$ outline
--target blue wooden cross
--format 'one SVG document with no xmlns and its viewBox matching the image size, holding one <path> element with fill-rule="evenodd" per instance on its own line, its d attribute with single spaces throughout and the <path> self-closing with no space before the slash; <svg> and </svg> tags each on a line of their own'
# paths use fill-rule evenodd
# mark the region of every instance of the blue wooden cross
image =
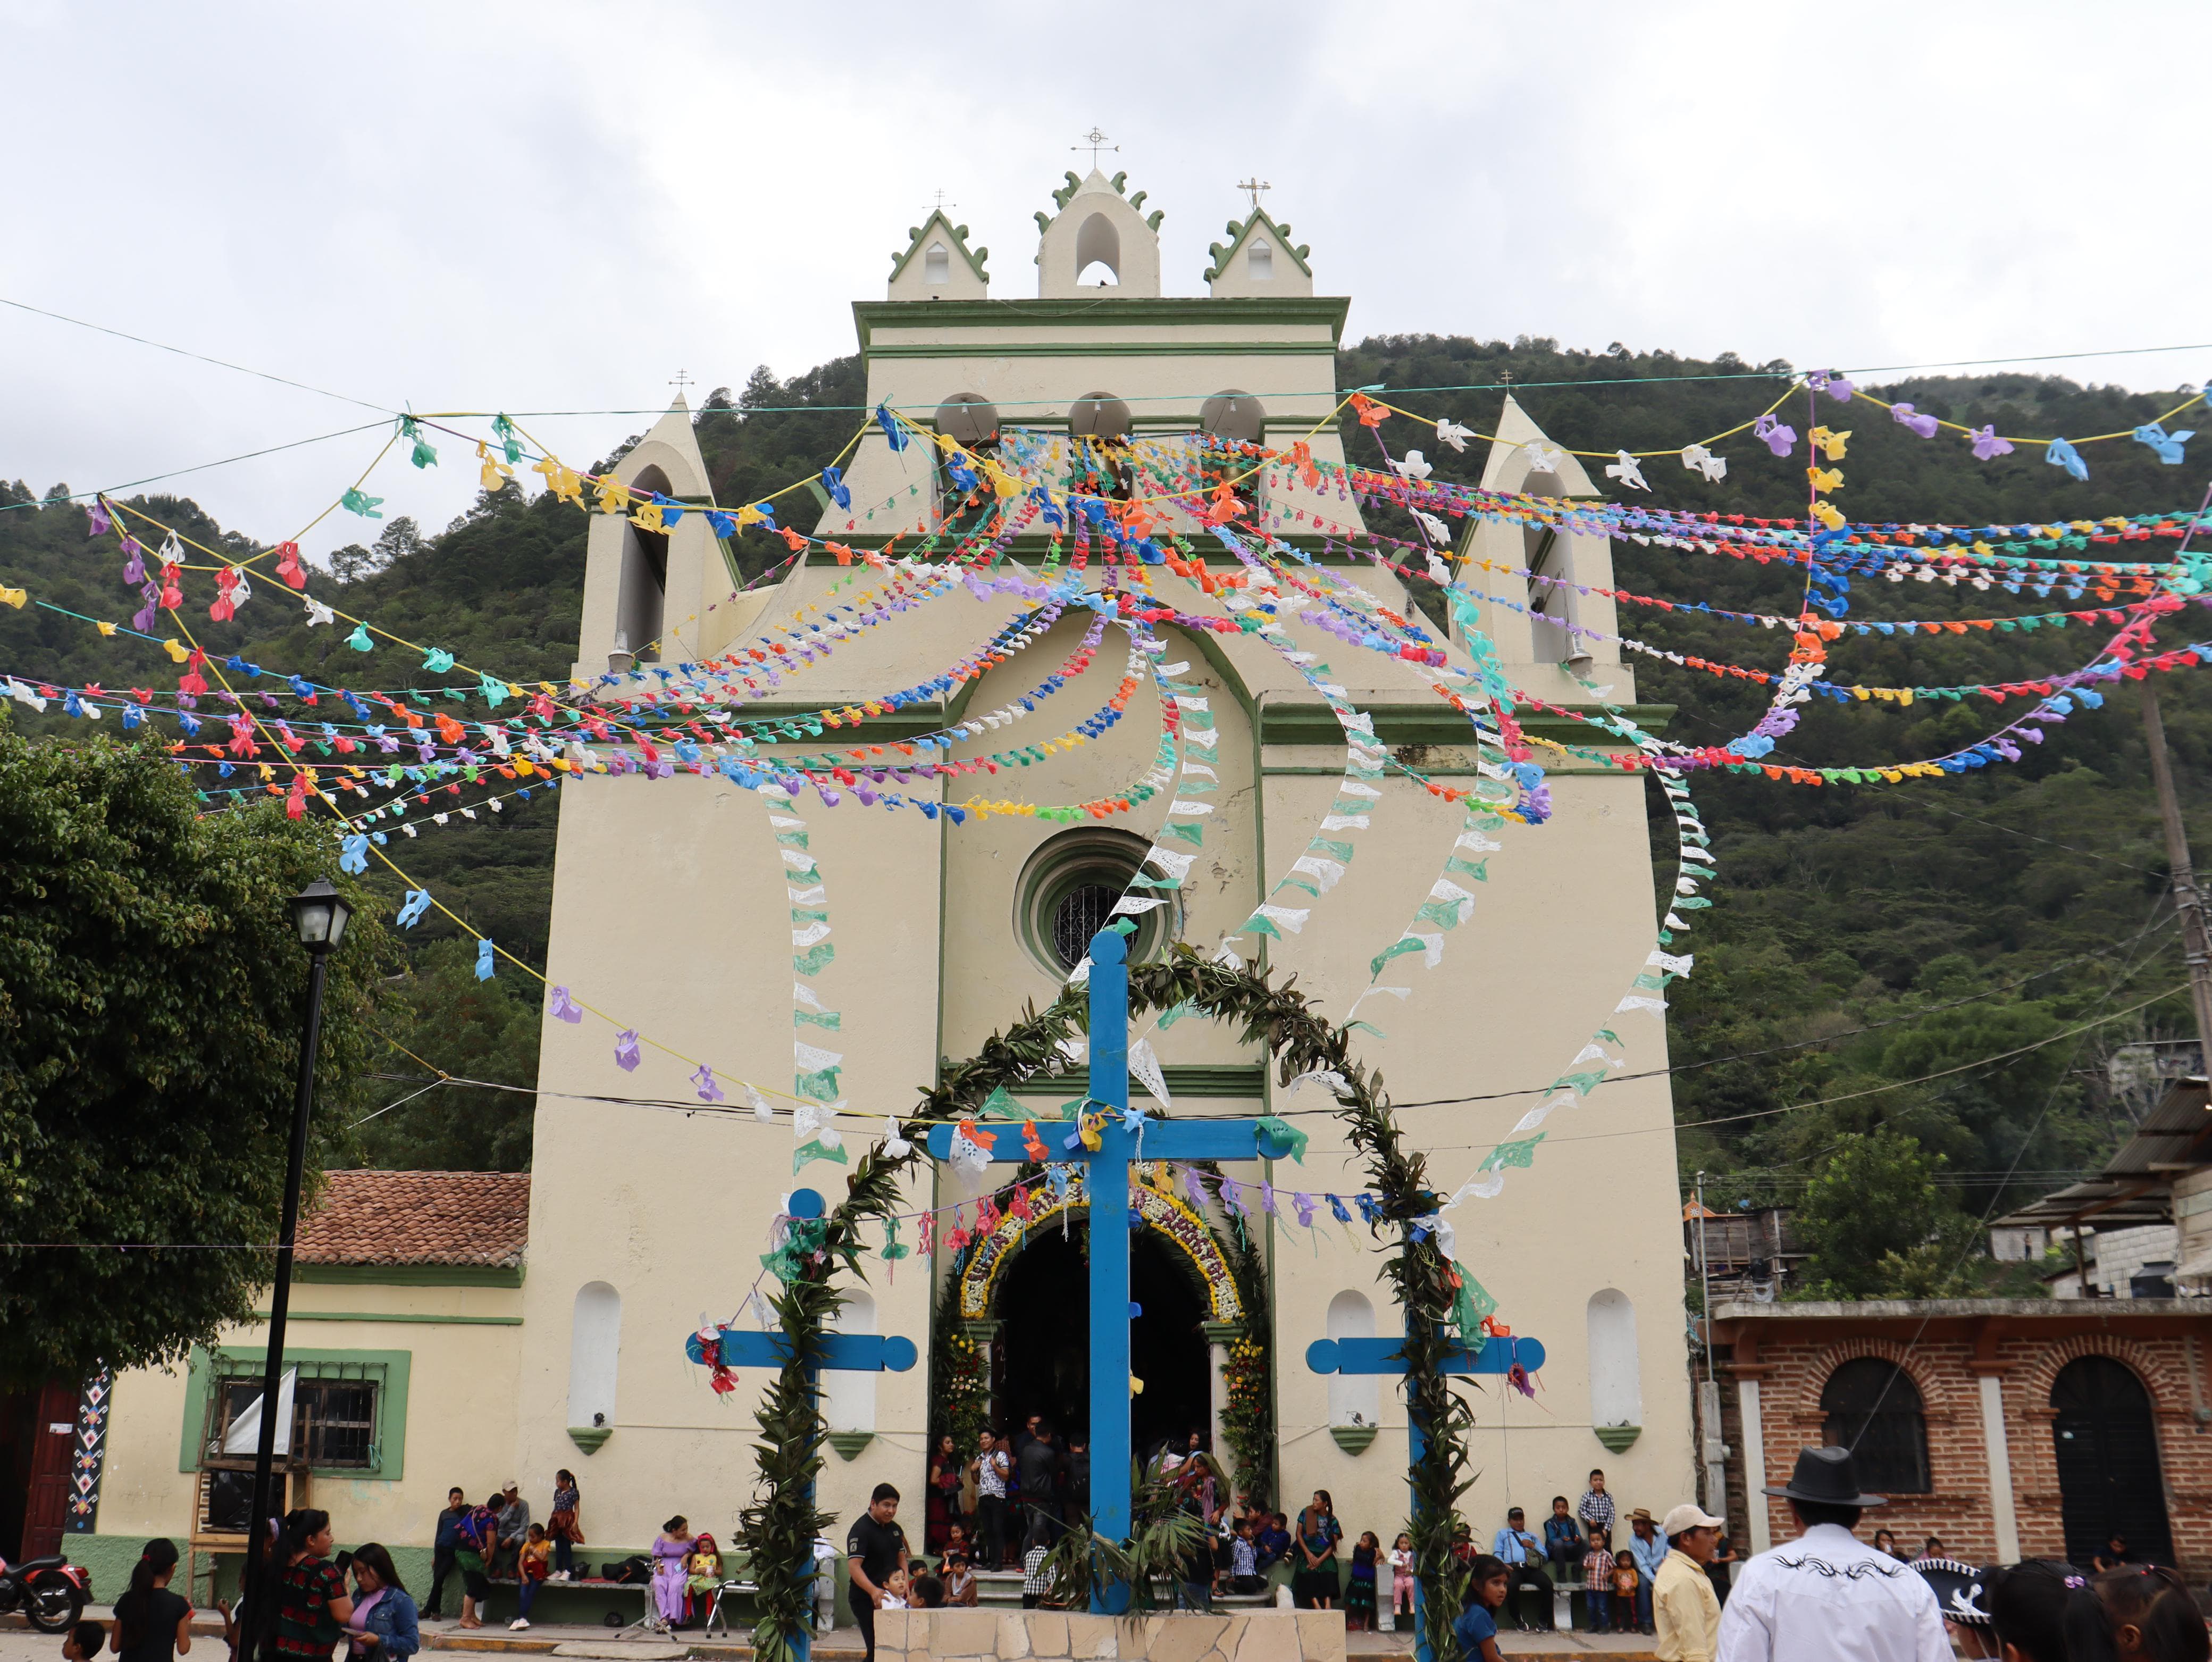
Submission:
<svg viewBox="0 0 2212 1662">
<path fill-rule="evenodd" d="M 1316 1373 L 1403 1376 L 1406 1371 L 1401 1339 L 1372 1337 L 1316 1340 L 1307 1348 L 1308 1369 Z M 1546 1353 L 1540 1342 L 1529 1337 L 1492 1336 L 1478 1348 L 1452 1340 L 1438 1367 L 1446 1375 L 1506 1374 L 1516 1364 L 1533 1373 L 1542 1366 Z M 1426 1440 L 1420 1417 L 1408 1403 L 1409 1473 L 1419 1465 L 1425 1454 Z M 1419 1579 L 1413 1583 L 1416 1662 L 1434 1662 L 1432 1647 L 1429 1644 L 1421 1623 L 1423 1597 Z"/>
<path fill-rule="evenodd" d="M 1089 944 L 1090 1072 L 1085 1113 L 1104 1113 L 1098 1149 L 1088 1149 L 1073 1131 L 1062 1148 L 1048 1150 L 1054 1163 L 1084 1162 L 1090 1230 L 1090 1434 L 1091 1445 L 1091 1505 L 1096 1531 L 1109 1541 L 1124 1541 L 1132 1531 L 1129 1228 L 1137 1217 L 1130 1207 L 1129 1164 L 1138 1158 L 1182 1160 L 1276 1159 L 1288 1155 L 1292 1142 L 1255 1119 L 1149 1120 L 1128 1111 L 1127 1060 L 1129 1018 L 1126 941 L 1119 933 L 1103 929 Z M 1119 1615 L 1129 1605 L 1130 1588 L 1100 1579 L 1094 1582 L 1091 1609 Z M 995 1163 L 1023 1163 L 1030 1158 L 1016 1138 L 1001 1135 L 988 1153 Z M 940 1160 L 950 1157 L 956 1127 L 937 1126 L 929 1133 L 928 1151 Z"/>
<path fill-rule="evenodd" d="M 807 1360 L 805 1372 L 810 1396 L 817 1396 L 821 1371 L 906 1372 L 915 1367 L 919 1351 L 912 1340 L 904 1336 L 831 1333 L 822 1334 L 818 1351 Z M 720 1361 L 728 1367 L 750 1367 L 780 1371 L 793 1354 L 790 1340 L 781 1330 L 751 1330 L 725 1328 L 719 1330 Z M 823 1196 L 811 1189 L 800 1189 L 790 1196 L 787 1216 L 804 1221 L 819 1220 L 826 1211 Z M 809 1662 L 811 1631 L 804 1624 L 797 1634 L 785 1635 L 796 1662 Z M 701 1336 L 694 1332 L 686 1341 L 686 1355 L 692 1362 L 703 1365 L 706 1360 Z M 803 1499 L 811 1505 L 815 1491 L 811 1476 L 803 1488 Z M 819 1571 L 810 1551 L 805 1580 Z"/>
</svg>

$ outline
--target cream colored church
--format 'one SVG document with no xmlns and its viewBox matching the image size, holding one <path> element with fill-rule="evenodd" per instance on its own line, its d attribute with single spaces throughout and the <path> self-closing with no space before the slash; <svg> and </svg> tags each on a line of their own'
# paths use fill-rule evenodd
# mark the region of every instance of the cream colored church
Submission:
<svg viewBox="0 0 2212 1662">
<path fill-rule="evenodd" d="M 292 1496 L 332 1511 L 340 1539 L 424 1548 L 449 1484 L 477 1498 L 512 1476 L 543 1518 L 556 1468 L 579 1475 L 591 1564 L 642 1548 L 674 1512 L 727 1541 L 751 1488 L 755 1372 L 718 1397 L 683 1347 L 702 1322 L 740 1324 L 781 1200 L 801 1183 L 836 1192 L 844 1168 L 817 1161 L 793 1177 L 791 1118 L 617 1105 L 595 1097 L 694 1100 L 690 1065 L 710 1058 L 720 1080 L 788 1085 L 794 1037 L 838 1054 L 845 1143 L 861 1148 L 950 1062 L 1062 989 L 1091 930 L 1138 867 L 1163 804 L 1075 825 L 1000 814 L 960 825 L 806 796 L 788 810 L 719 777 L 585 776 L 562 793 L 548 978 L 650 1041 L 635 1073 L 617 1067 L 611 1023 L 545 1021 L 532 1172 L 502 1234 L 429 1177 L 339 1182 L 294 1300 L 307 1446 L 294 1454 Z M 1230 223 L 1200 280 L 1169 294 L 1156 210 L 1095 170 L 1038 215 L 1035 297 L 994 298 L 987 253 L 940 212 L 909 236 L 882 297 L 854 306 L 868 398 L 963 440 L 1167 438 L 1200 428 L 1345 460 L 1332 417 L 1346 300 L 1318 294 L 1310 251 L 1256 205 Z M 1664 1074 L 1614 1083 L 1549 1123 L 1547 1142 L 1498 1197 L 1456 1208 L 1457 1254 L 1547 1356 L 1531 1400 L 1489 1380 L 1474 1391 L 1469 1521 L 1484 1541 L 1514 1503 L 1538 1519 L 1602 1465 L 1623 1505 L 1660 1511 L 1696 1493 L 1672 1114 Z M 1556 1079 L 1644 960 L 1656 917 L 1642 778 L 1592 765 L 1553 770 L 1551 823 L 1504 827 L 1474 912 L 1436 968 L 1407 971 L 1410 996 L 1367 1000 L 1362 1050 L 1404 1104 L 1523 1090 Z M 1310 685 L 1259 641 L 1167 630 L 1219 733 L 1204 849 L 1171 905 L 1149 916 L 1139 952 L 1172 934 L 1209 952 L 1228 936 L 1340 1019 L 1435 880 L 1462 815 L 1398 776 L 1387 780 L 1347 875 L 1280 940 L 1237 933 L 1329 809 L 1345 765 L 1338 724 Z M 1133 1244 L 1139 1440 L 1218 1427 L 1224 1350 L 1262 1312 L 1272 1337 L 1275 1493 L 1287 1510 L 1325 1488 L 1348 1530 L 1392 1537 L 1406 1517 L 1406 1414 L 1386 1384 L 1310 1374 L 1310 1342 L 1393 1330 L 1381 1242 L 1325 1225 L 1254 1220 L 1265 1312 L 1250 1311 L 1224 1268 L 1232 1222 L 1211 1210 L 1195 1233 L 1146 1226 Z M 848 1519 L 888 1480 L 920 1539 L 933 1322 L 953 1319 L 988 1346 L 1000 1417 L 1045 1411 L 1065 1425 L 1085 1401 L 1082 1263 L 1064 1232 L 1041 1225 L 954 1274 L 945 1252 L 872 1266 L 844 1311 L 847 1330 L 912 1336 L 925 1359 L 912 1373 L 833 1378 L 823 1503 Z M 702 514 L 658 536 L 606 514 L 593 520 L 576 678 L 716 656 L 880 587 L 884 575 L 813 551 L 775 586 L 732 600 L 732 569 Z M 126 1562 L 149 1532 L 221 1543 L 222 1418 L 260 1366 L 260 1330 L 246 1328 L 187 1368 L 115 1380 L 92 1528 L 65 1543 L 80 1560 Z M 738 715 L 809 714 L 926 683 L 984 644 L 1024 603 L 957 593 L 844 638 Z M 1093 665 L 1015 727 L 985 726 L 1060 663 L 1090 615 L 1072 613 L 1007 663 L 859 730 L 859 744 L 971 724 L 957 757 L 1049 739 L 1104 703 L 1123 673 L 1124 638 L 1110 630 Z M 817 533 L 866 547 L 922 548 L 956 499 L 931 448 L 870 429 Z M 1468 727 L 1401 665 L 1316 634 L 1312 640 L 1382 744 L 1431 776 L 1472 781 Z M 1152 766 L 1159 728 L 1149 686 L 1119 727 L 1020 769 L 891 788 L 1054 804 L 1124 792 Z M 1152 1034 L 1177 1115 L 1254 1115 L 1285 1107 L 1256 1051 L 1200 1020 Z M 1267 525 L 1395 608 L 1413 609 L 1395 576 L 1343 552 L 1359 512 L 1324 475 L 1320 490 L 1267 490 Z M 1399 1110 L 1440 1188 L 1455 1189 L 1534 1099 L 1513 1097 Z M 793 1025 L 793 890 L 770 815 L 803 819 L 835 954 L 806 983 L 838 1026 Z M 1560 704 L 1589 704 L 1554 623 L 1486 605 L 1497 649 L 1514 682 Z M 1465 532 L 1477 554 L 1602 587 L 1612 581 L 1607 543 L 1488 527 Z M 680 404 L 620 464 L 627 483 L 708 502 L 708 478 Z M 1331 1118 L 1307 1115 L 1304 1161 L 1230 1174 L 1315 1194 L 1362 1187 Z M 1486 484 L 1595 496 L 1571 456 L 1531 478 L 1535 427 L 1509 401 Z M 1660 1024 L 1620 1017 L 1631 1074 L 1664 1069 Z M 1632 670 L 1595 643 L 1573 667 L 1634 707 Z M 1611 630 L 1611 602 L 1569 588 L 1578 625 Z M 951 1203 L 950 1174 L 924 1171 L 910 1204 Z M 1049 541 L 1037 524 L 1006 553 L 1034 571 Z M 1162 596 L 1203 612 L 1206 597 L 1155 568 Z M 1472 571 L 1485 594 L 1528 605 L 1520 581 Z M 1056 1116 L 1066 1083 L 1042 1082 L 1023 1105 Z M 368 1205 L 447 1221 L 412 1231 Z"/>
</svg>

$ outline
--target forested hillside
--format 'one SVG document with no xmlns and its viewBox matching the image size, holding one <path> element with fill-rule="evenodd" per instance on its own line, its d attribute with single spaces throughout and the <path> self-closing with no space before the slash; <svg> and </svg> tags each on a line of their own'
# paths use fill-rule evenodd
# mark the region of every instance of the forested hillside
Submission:
<svg viewBox="0 0 2212 1662">
<path fill-rule="evenodd" d="M 1942 1230 L 1956 1208 L 2046 1187 L 2099 1158 L 2147 1099 L 2113 1089 L 2108 1062 L 2128 1042 L 2191 1034 L 2133 684 L 2069 721 L 2018 765 L 1883 788 L 1808 788 L 1708 774 L 1695 782 L 1720 861 L 1716 904 L 1691 938 L 1698 967 L 1668 994 L 1684 1170 L 1709 1170 L 1712 1197 L 1790 1200 L 1839 1152 L 1892 1186 L 1884 1202 Z M 1749 419 L 1784 384 L 1730 359 L 1706 364 L 1657 354 L 1563 352 L 1549 341 L 1370 338 L 1340 358 L 1341 386 L 1386 386 L 1392 403 L 1490 430 L 1506 386 L 1555 441 L 1594 450 L 1675 448 Z M 526 680 L 565 677 L 574 655 L 586 520 L 574 508 L 507 490 L 433 535 L 401 519 L 336 561 L 347 609 Z M 1779 412 L 1802 432 L 1816 420 L 1853 429 L 1839 504 L 1855 519 L 2021 523 L 2195 507 L 2204 468 L 2166 466 L 2132 442 L 2092 447 L 2086 484 L 2044 462 L 2039 447 L 1979 463 L 1954 434 L 1923 441 L 1869 404 L 1806 410 L 1802 393 Z M 734 400 L 718 393 L 696 421 L 720 500 L 749 501 L 830 460 L 858 421 L 858 361 L 842 358 L 786 382 L 759 370 Z M 452 1073 L 528 1085 L 538 1016 L 501 981 L 480 985 L 428 921 L 410 937 L 385 1029 L 407 1051 Z M 526 958 L 543 955 L 554 814 L 544 798 L 410 845 L 411 864 L 458 910 Z M 2078 435 L 2127 429 L 2181 401 L 2011 374 L 1905 381 L 1869 390 L 2002 433 Z M 2075 630 L 1840 639 L 1831 650 L 1833 679 L 1926 685 L 2013 679 L 2079 665 L 2100 636 Z M 1978 700 L 1893 705 L 1816 702 L 1772 759 L 1820 767 L 1921 758 L 1982 736 L 2014 711 Z M 96 618 L 127 612 L 111 545 L 87 544 L 84 512 L 1 484 L 0 582 Z M 519 1165 L 527 1160 L 526 1096 L 440 1090 L 363 1126 L 365 1157 L 418 1163 Z M 0 668 L 25 676 L 125 686 L 173 673 L 161 655 L 35 608 L 0 611 Z M 1618 581 L 1636 593 L 1756 612 L 1795 613 L 1802 573 L 1619 543 Z M 1739 438 L 1717 484 L 1663 456 L 1644 463 L 1656 502 L 1716 511 L 1791 516 L 1804 511 L 1804 450 L 1781 460 Z M 359 660 L 285 604 L 256 605 L 202 638 L 290 671 L 358 685 Z M 1720 743 L 1755 721 L 1764 701 L 1752 686 L 1637 658 L 1638 699 L 1674 704 L 1674 737 Z M 1623 606 L 1621 630 L 1658 648 L 1765 669 L 1779 667 L 1787 636 L 1683 611 Z M 2065 605 L 1993 591 L 1856 581 L 1850 618 L 2008 615 Z M 2161 678 L 2167 726 L 2191 815 L 2207 812 L 2208 695 L 2187 673 Z M 1380 432 L 1394 454 L 1419 447 L 1444 478 L 1479 478 L 1483 446 L 1458 454 L 1398 419 Z M 1828 1263 L 1844 1287 L 1937 1284 L 1934 1269 Z M 174 497 L 147 505 L 205 540 L 256 546 Z M 783 556 L 781 543 L 750 531 L 739 553 L 749 573 Z M 1346 422 L 1352 460 L 1377 462 L 1376 435 Z M 1911 1136 L 1915 1148 L 1845 1140 L 1883 1127 Z M 2161 642 L 2212 635 L 2194 609 Z M 421 1076 L 421 1066 L 395 1051 L 392 1073 Z M 13 710 L 34 732 L 66 724 Z M 1482 1078 L 1471 1090 L 1542 1084 Z"/>
</svg>

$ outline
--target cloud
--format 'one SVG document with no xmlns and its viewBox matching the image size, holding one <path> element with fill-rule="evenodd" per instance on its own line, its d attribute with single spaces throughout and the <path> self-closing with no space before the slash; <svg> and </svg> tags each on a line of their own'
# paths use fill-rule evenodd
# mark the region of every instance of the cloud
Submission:
<svg viewBox="0 0 2212 1662">
<path fill-rule="evenodd" d="M 2187 282 L 2209 235 L 2156 154 L 2159 111 L 2191 108 L 2212 21 L 2190 5 L 2130 8 L 2127 27 L 2083 27 L 2078 9 L 1867 4 L 1845 12 L 1719 5 L 1122 7 L 1097 16 L 1024 6 L 813 8 L 653 3 L 230 9 L 15 7 L 9 21 L 18 65 L 0 127 L 15 169 L 13 234 L 0 245 L 0 295 L 396 409 L 649 411 L 680 368 L 710 388 L 767 363 L 786 376 L 854 348 L 849 301 L 880 295 L 892 256 L 940 188 L 991 257 L 995 295 L 1034 294 L 1032 219 L 1096 121 L 1121 149 L 1103 160 L 1160 206 L 1169 290 L 1197 294 L 1206 254 L 1254 170 L 1312 255 L 1323 290 L 1353 296 L 1350 335 L 1419 330 L 1874 366 L 2188 342 L 2205 332 Z M 33 484 L 108 485 L 349 425 L 353 406 L 19 312 L 0 310 L 10 396 L 0 408 L 0 470 Z M 274 539 L 321 512 L 382 442 L 359 435 L 178 481 L 226 522 Z M 389 460 L 376 478 L 388 508 L 438 525 L 466 504 L 474 475 L 448 443 L 446 466 L 422 475 Z M 583 462 L 645 425 L 644 413 L 532 417 L 532 430 Z M 2206 374 L 2206 353 L 2057 365 L 2078 377 L 2168 387 Z M 363 534 L 341 514 L 309 534 L 311 553 Z"/>
</svg>

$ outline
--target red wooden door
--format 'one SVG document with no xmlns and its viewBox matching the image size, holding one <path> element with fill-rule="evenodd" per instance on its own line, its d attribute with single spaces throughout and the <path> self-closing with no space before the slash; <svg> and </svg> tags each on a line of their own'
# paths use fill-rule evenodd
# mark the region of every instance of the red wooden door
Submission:
<svg viewBox="0 0 2212 1662">
<path fill-rule="evenodd" d="M 58 1377 L 49 1379 L 40 1391 L 32 1439 L 22 1549 L 26 1559 L 54 1554 L 59 1550 L 70 1489 L 79 1393 L 76 1385 Z"/>
</svg>

